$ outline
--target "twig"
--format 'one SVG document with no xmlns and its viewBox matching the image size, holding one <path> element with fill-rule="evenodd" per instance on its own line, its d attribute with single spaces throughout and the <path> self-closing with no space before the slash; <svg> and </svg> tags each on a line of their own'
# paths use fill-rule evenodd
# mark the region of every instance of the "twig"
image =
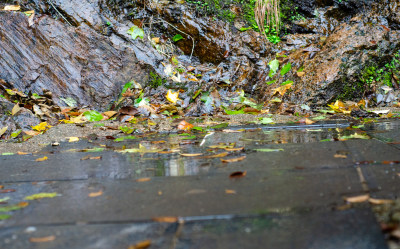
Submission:
<svg viewBox="0 0 400 249">
<path fill-rule="evenodd" d="M 192 46 L 192 50 L 190 55 L 190 59 L 191 59 L 194 51 L 195 43 L 194 38 L 190 35 L 180 30 L 175 26 L 164 20 L 161 20 L 166 23 L 172 27 L 179 32 L 180 32 L 188 36 L 192 39 L 193 44 Z"/>
<path fill-rule="evenodd" d="M 66 18 L 56 7 L 51 1 L 52 0 L 47 0 L 47 1 L 56 11 L 70 26 L 73 26 Z"/>
</svg>

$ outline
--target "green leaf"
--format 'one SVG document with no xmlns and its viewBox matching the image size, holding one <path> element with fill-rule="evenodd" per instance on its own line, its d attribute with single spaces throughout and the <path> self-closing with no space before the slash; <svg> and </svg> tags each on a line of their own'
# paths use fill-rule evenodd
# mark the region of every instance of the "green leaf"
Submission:
<svg viewBox="0 0 400 249">
<path fill-rule="evenodd" d="M 25 200 L 35 200 L 45 198 L 53 198 L 57 196 L 57 193 L 56 192 L 48 193 L 45 192 L 41 193 L 35 194 L 25 197 Z"/>
<path fill-rule="evenodd" d="M 0 214 L 0 220 L 5 220 L 10 218 L 11 216 L 12 215 L 4 214 Z"/>
<path fill-rule="evenodd" d="M 150 100 L 147 97 L 143 98 L 140 97 L 134 100 L 134 105 L 135 107 L 139 107 L 145 105 L 149 105 Z"/>
<path fill-rule="evenodd" d="M 313 118 L 311 119 L 315 120 L 322 120 L 326 119 L 326 117 L 321 115 Z"/>
<path fill-rule="evenodd" d="M 327 138 L 329 139 L 323 139 L 319 141 L 321 142 L 325 142 L 332 141 L 332 139 L 331 139 Z"/>
<path fill-rule="evenodd" d="M 119 129 L 126 134 L 132 134 L 130 133 L 134 132 L 135 129 L 131 127 L 125 126 L 120 126 Z"/>
<path fill-rule="evenodd" d="M 355 126 L 352 126 L 353 129 L 357 129 L 364 128 L 364 125 L 359 125 Z"/>
<path fill-rule="evenodd" d="M 36 99 L 43 98 L 36 93 L 33 93 L 32 96 L 32 98 Z"/>
<path fill-rule="evenodd" d="M 274 76 L 277 72 L 279 68 L 279 61 L 277 59 L 273 59 L 275 60 L 270 61 L 268 65 L 269 65 L 270 69 L 269 77 L 270 75 L 270 77 Z"/>
<path fill-rule="evenodd" d="M 69 97 L 67 98 L 60 98 L 61 100 L 65 102 L 65 105 L 66 103 L 69 107 L 73 107 L 77 106 L 77 103 L 73 98 Z"/>
<path fill-rule="evenodd" d="M 259 123 L 262 124 L 271 124 L 275 123 L 273 119 L 272 118 L 268 118 L 264 117 L 265 118 L 260 119 Z"/>
<path fill-rule="evenodd" d="M 0 207 L 0 212 L 8 212 L 18 210 L 24 208 L 24 206 L 14 205 L 10 206 L 8 206 Z"/>
<path fill-rule="evenodd" d="M 267 81 L 266 84 L 269 85 L 270 85 L 276 82 L 276 80 L 270 80 L 272 81 Z"/>
<path fill-rule="evenodd" d="M 239 30 L 243 32 L 244 31 L 246 31 L 253 28 L 249 27 L 241 27 Z"/>
<path fill-rule="evenodd" d="M 195 126 L 191 129 L 193 130 L 202 131 L 200 132 L 204 131 L 204 128 L 203 127 Z"/>
<path fill-rule="evenodd" d="M 120 142 L 126 140 L 130 139 L 128 140 L 137 139 L 137 137 L 133 136 L 126 136 L 124 137 L 120 137 L 115 139 L 114 141 L 116 142 Z"/>
<path fill-rule="evenodd" d="M 280 71 L 281 76 L 283 76 L 290 71 L 292 67 L 290 62 L 288 63 L 282 67 L 281 72 Z"/>
<path fill-rule="evenodd" d="M 184 38 L 181 36 L 183 35 L 177 34 L 172 38 L 174 42 L 176 42 Z"/>
<path fill-rule="evenodd" d="M 194 135 L 189 135 L 191 136 L 187 136 L 180 138 L 183 140 L 184 140 L 196 139 L 196 136 Z"/>
<path fill-rule="evenodd" d="M 10 135 L 12 136 L 10 137 L 15 138 L 21 133 L 22 130 L 18 130 L 14 132 Z"/>
<path fill-rule="evenodd" d="M 132 39 L 134 39 L 134 41 L 138 37 L 142 39 L 144 38 L 144 33 L 143 29 L 142 29 L 135 25 L 134 25 L 126 32 L 131 35 Z"/>
<path fill-rule="evenodd" d="M 4 96 L 0 94 L 0 97 L 6 99 L 5 96 Z"/>
<path fill-rule="evenodd" d="M 288 80 L 286 81 L 281 84 L 282 86 L 286 85 L 291 84 L 294 82 L 290 80 Z"/>
<path fill-rule="evenodd" d="M 10 152 L 6 152 L 1 154 L 3 156 L 5 156 L 13 155 L 15 154 Z"/>
<path fill-rule="evenodd" d="M 223 123 L 210 127 L 212 129 L 222 129 L 228 127 L 229 124 L 227 123 Z"/>
<path fill-rule="evenodd" d="M 83 113 L 83 114 L 87 120 L 91 122 L 98 121 L 102 120 L 103 118 L 102 114 L 98 112 L 93 110 L 94 111 L 87 111 Z"/>
<path fill-rule="evenodd" d="M 240 110 L 231 110 L 224 108 L 225 113 L 228 115 L 233 115 L 244 114 L 245 112 L 244 113 L 244 108 L 243 108 Z"/>
<path fill-rule="evenodd" d="M 261 148 L 259 149 L 255 149 L 256 151 L 261 152 L 276 152 L 283 151 L 285 150 L 280 148 L 278 149 L 273 149 L 265 148 Z"/>
<path fill-rule="evenodd" d="M 103 127 L 106 125 L 103 123 L 96 123 L 98 124 L 94 124 L 93 127 L 98 128 L 99 127 Z"/>
<path fill-rule="evenodd" d="M 131 82 L 126 83 L 123 88 L 121 92 L 121 95 L 125 93 L 126 93 L 127 90 L 132 87 L 133 81 L 129 81 Z"/>
<path fill-rule="evenodd" d="M 100 152 L 104 151 L 104 148 L 100 147 L 94 147 L 96 148 L 85 149 L 81 151 L 83 152 Z"/>
<path fill-rule="evenodd" d="M 0 198 L 0 202 L 5 202 L 9 200 L 11 198 L 7 197 L 4 197 L 6 198 Z"/>
</svg>

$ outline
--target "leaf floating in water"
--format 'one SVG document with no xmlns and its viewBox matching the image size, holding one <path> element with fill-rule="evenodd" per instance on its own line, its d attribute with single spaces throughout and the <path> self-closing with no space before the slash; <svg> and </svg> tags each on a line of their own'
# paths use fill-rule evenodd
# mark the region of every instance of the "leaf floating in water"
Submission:
<svg viewBox="0 0 400 249">
<path fill-rule="evenodd" d="M 221 159 L 220 158 L 221 162 L 225 163 L 229 163 L 241 161 L 245 159 L 247 157 L 245 156 L 241 156 L 243 157 L 239 157 L 230 159 Z"/>
<path fill-rule="evenodd" d="M 103 191 L 101 190 L 97 192 L 92 192 L 87 195 L 90 197 L 97 197 L 103 195 Z"/>
<path fill-rule="evenodd" d="M 369 195 L 361 195 L 359 196 L 349 197 L 345 198 L 346 201 L 350 203 L 356 203 L 365 202 L 369 200 Z"/>
<path fill-rule="evenodd" d="M 223 152 L 218 154 L 206 156 L 203 158 L 218 158 L 227 156 L 229 153 L 227 152 Z"/>
<path fill-rule="evenodd" d="M 49 157 L 45 156 L 41 158 L 37 158 L 35 161 L 40 162 L 48 160 L 48 158 Z"/>
<path fill-rule="evenodd" d="M 244 150 L 244 147 L 241 147 L 237 148 L 223 148 L 227 151 L 240 151 Z"/>
<path fill-rule="evenodd" d="M 35 243 L 41 243 L 54 241 L 56 237 L 53 235 L 49 236 L 43 237 L 33 237 L 29 239 L 30 242 Z"/>
<path fill-rule="evenodd" d="M 170 223 L 174 223 L 178 222 L 178 217 L 166 216 L 162 217 L 156 217 L 151 219 L 154 221 L 159 222 Z"/>
<path fill-rule="evenodd" d="M 189 123 L 184 120 L 183 120 L 179 123 L 178 128 L 178 130 L 182 130 L 189 131 L 195 126 Z"/>
<path fill-rule="evenodd" d="M 48 193 L 43 192 L 43 193 L 34 194 L 29 196 L 25 197 L 25 200 L 35 200 L 45 198 L 53 198 L 57 196 L 57 193 L 56 192 Z"/>
<path fill-rule="evenodd" d="M 237 171 L 235 172 L 234 172 L 230 174 L 230 178 L 234 179 L 237 178 L 241 178 L 245 176 L 246 176 L 247 172 L 245 171 Z"/>
<path fill-rule="evenodd" d="M 151 241 L 149 240 L 143 240 L 145 241 L 141 241 L 137 243 L 134 245 L 129 246 L 128 249 L 145 249 L 149 247 L 150 247 L 151 243 Z"/>
</svg>

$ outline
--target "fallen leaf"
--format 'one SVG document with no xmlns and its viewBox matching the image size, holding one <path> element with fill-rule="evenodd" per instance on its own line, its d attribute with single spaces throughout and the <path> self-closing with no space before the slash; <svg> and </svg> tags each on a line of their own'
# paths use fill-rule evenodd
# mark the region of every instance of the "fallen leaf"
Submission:
<svg viewBox="0 0 400 249">
<path fill-rule="evenodd" d="M 92 192 L 87 195 L 90 197 L 97 197 L 103 195 L 103 191 L 101 190 L 97 192 Z"/>
<path fill-rule="evenodd" d="M 86 156 L 80 159 L 81 160 L 101 160 L 102 158 L 102 156 L 93 157 L 91 156 Z"/>
<path fill-rule="evenodd" d="M 176 103 L 179 98 L 178 99 L 179 93 L 180 92 L 173 92 L 170 90 L 167 91 L 166 99 L 171 102 L 171 103 L 176 104 Z"/>
<path fill-rule="evenodd" d="M 184 153 L 180 154 L 181 156 L 188 157 L 194 157 L 204 155 L 201 153 L 195 153 L 191 154 L 187 153 Z"/>
<path fill-rule="evenodd" d="M 29 153 L 18 151 L 17 154 L 20 155 L 28 155 Z"/>
<path fill-rule="evenodd" d="M 316 122 L 311 120 L 307 118 L 306 117 L 305 122 L 308 126 L 309 125 L 314 124 Z"/>
<path fill-rule="evenodd" d="M 54 241 L 56 237 L 53 235 L 49 236 L 43 237 L 33 237 L 29 239 L 30 242 L 35 243 L 40 243 Z"/>
<path fill-rule="evenodd" d="M 244 150 L 244 147 L 241 147 L 237 148 L 223 148 L 227 151 L 240 151 Z"/>
<path fill-rule="evenodd" d="M 43 192 L 43 193 L 34 194 L 29 196 L 25 197 L 25 200 L 35 200 L 45 198 L 53 198 L 57 196 L 57 193 L 56 192 L 48 193 Z"/>
<path fill-rule="evenodd" d="M 140 178 L 135 180 L 137 181 L 135 182 L 146 182 L 151 180 L 151 178 Z"/>
<path fill-rule="evenodd" d="M 23 208 L 29 205 L 29 203 L 27 202 L 21 202 L 16 205 L 20 207 Z"/>
<path fill-rule="evenodd" d="M 341 154 L 336 154 L 335 153 L 334 158 L 339 158 L 346 159 L 347 157 L 347 155 Z"/>
<path fill-rule="evenodd" d="M 135 245 L 131 245 L 127 248 L 130 249 L 143 249 L 147 248 L 151 245 L 151 241 L 149 240 L 143 240 L 145 241 L 141 241 L 137 243 Z"/>
<path fill-rule="evenodd" d="M 41 158 L 37 158 L 35 161 L 40 162 L 48 160 L 48 158 L 49 157 L 45 156 Z"/>
<path fill-rule="evenodd" d="M 272 90 L 274 91 L 273 94 L 274 95 L 278 92 L 281 94 L 279 95 L 283 95 L 285 94 L 287 90 L 291 89 L 291 88 L 293 84 L 292 82 L 291 84 L 287 84 L 274 89 Z"/>
<path fill-rule="evenodd" d="M 156 217 L 151 219 L 154 221 L 159 222 L 170 223 L 174 223 L 178 222 L 178 217 L 166 216 L 162 217 Z"/>
<path fill-rule="evenodd" d="M 5 214 L 0 214 L 0 221 L 3 220 L 5 220 L 11 218 L 11 215 Z"/>
<path fill-rule="evenodd" d="M 305 74 L 305 72 L 298 72 L 296 73 L 298 77 L 303 77 Z"/>
<path fill-rule="evenodd" d="M 31 130 L 26 130 L 28 131 L 23 131 L 26 135 L 31 136 L 35 136 L 40 134 L 40 132 Z"/>
<path fill-rule="evenodd" d="M 261 152 L 276 152 L 283 151 L 285 150 L 280 148 L 278 149 L 273 149 L 265 148 L 261 148 L 259 149 L 255 149 L 256 151 Z"/>
<path fill-rule="evenodd" d="M 389 204 L 394 202 L 393 200 L 385 199 L 379 199 L 369 198 L 368 200 L 370 203 L 379 205 L 382 204 Z"/>
<path fill-rule="evenodd" d="M 226 194 L 236 194 L 236 191 L 235 190 L 227 189 L 225 191 Z"/>
<path fill-rule="evenodd" d="M 5 187 L 2 185 L 0 185 L 0 189 L 3 189 Z"/>
<path fill-rule="evenodd" d="M 6 5 L 3 10 L 8 11 L 17 11 L 21 9 L 20 5 Z"/>
<path fill-rule="evenodd" d="M 117 114 L 117 112 L 115 111 L 109 111 L 102 113 L 109 118 L 110 118 Z"/>
<path fill-rule="evenodd" d="M 246 157 L 247 156 L 241 156 L 243 157 L 239 157 L 230 159 L 221 159 L 220 158 L 221 162 L 226 163 L 236 162 L 244 160 Z"/>
<path fill-rule="evenodd" d="M 15 107 L 13 107 L 11 112 L 12 116 L 16 115 L 21 109 L 21 108 L 18 103 L 13 106 Z"/>
<path fill-rule="evenodd" d="M 240 178 L 246 176 L 247 172 L 245 171 L 238 171 L 234 172 L 230 174 L 230 178 L 234 179 L 235 178 Z"/>
<path fill-rule="evenodd" d="M 7 131 L 8 127 L 8 126 L 1 128 L 0 131 L 0 137 Z"/>
<path fill-rule="evenodd" d="M 368 201 L 370 197 L 369 197 L 368 193 L 367 195 L 363 195 L 351 197 L 346 197 L 345 200 L 350 203 L 357 203 L 364 202 Z"/>
<path fill-rule="evenodd" d="M 222 132 L 229 133 L 240 133 L 246 131 L 243 129 L 237 130 L 225 129 L 223 130 L 222 131 Z"/>
<path fill-rule="evenodd" d="M 0 193 L 9 193 L 17 191 L 14 189 L 0 189 Z"/>
<path fill-rule="evenodd" d="M 227 152 L 223 152 L 218 154 L 206 156 L 203 158 L 218 158 L 227 156 L 229 154 Z"/>
<path fill-rule="evenodd" d="M 178 130 L 182 130 L 189 131 L 195 126 L 189 123 L 184 120 L 183 120 L 179 123 L 178 128 Z"/>
<path fill-rule="evenodd" d="M 52 127 L 53 126 L 48 125 L 47 122 L 41 122 L 41 123 L 35 126 L 32 126 L 32 129 L 39 132 L 46 131 L 48 129 Z"/>
<path fill-rule="evenodd" d="M 70 142 L 75 142 L 79 141 L 79 138 L 77 137 L 69 137 L 69 142 L 72 143 Z"/>
</svg>

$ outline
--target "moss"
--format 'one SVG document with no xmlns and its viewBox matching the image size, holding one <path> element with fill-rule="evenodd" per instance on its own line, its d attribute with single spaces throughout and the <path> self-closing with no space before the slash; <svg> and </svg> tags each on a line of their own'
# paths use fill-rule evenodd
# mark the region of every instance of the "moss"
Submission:
<svg viewBox="0 0 400 249">
<path fill-rule="evenodd" d="M 166 83 L 166 79 L 163 78 L 157 74 L 152 72 L 150 72 L 150 77 L 149 86 L 153 88 L 156 88 Z"/>
</svg>

